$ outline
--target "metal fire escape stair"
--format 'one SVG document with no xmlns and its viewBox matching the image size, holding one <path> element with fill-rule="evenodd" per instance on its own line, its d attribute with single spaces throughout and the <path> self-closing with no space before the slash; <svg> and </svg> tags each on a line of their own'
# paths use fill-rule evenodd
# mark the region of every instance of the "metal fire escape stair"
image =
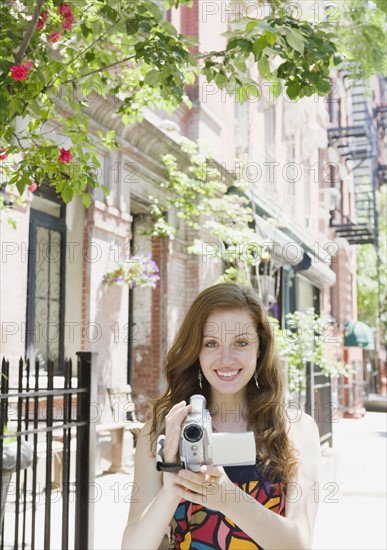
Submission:
<svg viewBox="0 0 387 550">
<path fill-rule="evenodd" d="M 352 106 L 352 126 L 332 128 L 327 131 L 330 145 L 336 147 L 340 154 L 352 167 L 355 197 L 356 223 L 347 216 L 340 214 L 340 221 L 335 221 L 335 215 L 331 219 L 331 225 L 334 229 L 338 237 L 346 238 L 350 244 L 366 244 L 375 242 L 374 235 L 373 175 L 372 164 L 376 149 L 374 130 L 368 110 L 363 87 L 359 85 L 351 88 Z"/>
</svg>

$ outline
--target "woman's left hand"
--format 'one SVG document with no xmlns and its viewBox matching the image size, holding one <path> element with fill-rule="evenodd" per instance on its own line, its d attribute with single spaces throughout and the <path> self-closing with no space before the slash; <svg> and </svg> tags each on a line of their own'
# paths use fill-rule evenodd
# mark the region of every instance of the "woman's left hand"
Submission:
<svg viewBox="0 0 387 550">
<path fill-rule="evenodd" d="M 189 470 L 180 470 L 174 481 L 174 489 L 177 495 L 184 499 L 196 504 L 202 505 L 208 508 L 222 512 L 227 504 L 228 507 L 232 499 L 236 502 L 240 500 L 240 489 L 229 479 L 222 466 L 202 466 L 199 473 L 193 472 Z"/>
</svg>

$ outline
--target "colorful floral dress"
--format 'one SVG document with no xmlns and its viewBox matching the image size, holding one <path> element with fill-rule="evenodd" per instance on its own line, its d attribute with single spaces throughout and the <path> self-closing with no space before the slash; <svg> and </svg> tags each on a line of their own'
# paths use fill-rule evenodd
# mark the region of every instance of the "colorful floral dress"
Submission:
<svg viewBox="0 0 387 550">
<path fill-rule="evenodd" d="M 187 501 L 183 499 L 177 508 L 170 525 L 169 550 L 264 550 L 260 546 L 249 538 L 247 534 L 237 527 L 230 519 L 219 512 Z M 253 497 L 264 506 L 285 517 L 285 498 L 284 485 L 281 481 L 273 484 L 263 478 L 260 465 L 255 466 L 233 467 L 225 467 L 226 473 L 234 484 Z"/>
</svg>

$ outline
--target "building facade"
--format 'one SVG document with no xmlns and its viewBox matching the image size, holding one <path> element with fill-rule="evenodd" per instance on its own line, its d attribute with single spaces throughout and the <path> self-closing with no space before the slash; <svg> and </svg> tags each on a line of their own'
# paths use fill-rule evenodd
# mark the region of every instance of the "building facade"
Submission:
<svg viewBox="0 0 387 550">
<path fill-rule="evenodd" d="M 175 238 L 152 236 L 152 220 L 149 210 L 149 194 L 164 199 L 160 185 L 166 178 L 160 155 L 170 152 L 184 163 L 179 143 L 182 136 L 208 143 L 212 147 L 214 160 L 232 182 L 242 177 L 251 184 L 256 230 L 262 238 L 272 243 L 271 269 L 266 298 L 272 314 L 285 326 L 286 313 L 313 307 L 316 313 L 329 315 L 340 343 L 344 336 L 344 320 L 357 320 L 355 250 L 347 235 L 333 227 L 335 216 L 355 221 L 361 201 L 357 185 L 362 176 L 349 164 L 354 158 L 342 153 L 338 141 L 343 135 L 332 130 L 358 125 L 359 102 L 353 89 L 347 89 L 338 73 L 331 76 L 339 90 L 339 96 L 305 98 L 298 102 L 290 101 L 284 94 L 274 100 L 266 83 L 261 83 L 262 95 L 241 105 L 201 77 L 186 90 L 192 102 L 192 109 L 181 107 L 169 116 L 159 112 L 145 111 L 143 123 L 125 126 L 113 114 L 117 106 L 113 98 L 100 98 L 90 109 L 91 132 L 115 130 L 120 148 L 112 153 L 100 150 L 101 168 L 99 178 L 111 191 L 106 199 L 96 190 L 92 204 L 87 210 L 77 198 L 66 206 L 46 187 L 32 194 L 26 209 L 14 208 L 17 232 L 8 226 L 2 226 L 2 353 L 14 363 L 21 354 L 39 358 L 42 368 L 49 357 L 54 358 L 58 377 L 65 358 L 80 350 L 98 351 L 99 402 L 105 416 L 109 416 L 106 387 L 131 382 L 141 418 L 150 399 L 165 388 L 162 373 L 163 358 L 190 303 L 199 292 L 218 279 L 224 266 L 205 255 L 192 255 L 186 250 L 196 238 L 207 239 L 203 229 L 195 232 L 170 212 L 170 221 L 178 228 Z M 228 19 L 222 11 L 205 12 L 205 3 L 195 0 L 193 8 L 182 7 L 167 16 L 180 31 L 198 37 L 202 50 L 222 49 L 226 40 L 220 35 L 228 29 Z M 118 262 L 137 254 L 150 254 L 160 268 L 160 281 L 155 289 L 118 286 L 109 287 L 103 284 L 103 275 Z M 327 354 L 355 365 L 359 378 L 363 363 L 362 349 L 327 346 Z M 366 170 L 373 171 L 371 160 Z"/>
</svg>

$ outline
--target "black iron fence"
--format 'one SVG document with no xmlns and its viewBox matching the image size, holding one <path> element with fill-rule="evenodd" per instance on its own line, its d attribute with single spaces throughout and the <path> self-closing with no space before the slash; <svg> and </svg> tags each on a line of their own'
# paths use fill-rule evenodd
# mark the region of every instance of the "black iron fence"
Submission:
<svg viewBox="0 0 387 550">
<path fill-rule="evenodd" d="M 321 445 L 327 441 L 330 447 L 333 443 L 332 436 L 332 423 L 339 408 L 339 404 L 332 401 L 332 393 L 331 378 L 324 375 L 321 370 L 320 366 L 309 361 L 306 361 L 306 389 L 305 412 L 313 417 L 319 427 L 320 440 Z"/>
<path fill-rule="evenodd" d="M 55 387 L 53 362 L 48 361 L 45 373 L 41 369 L 38 361 L 33 365 L 20 359 L 17 374 L 17 385 L 10 384 L 10 363 L 3 358 L 1 368 L 0 422 L 0 471 L 2 478 L 0 489 L 1 512 L 0 523 L 0 550 L 14 548 L 49 549 L 53 547 L 65 549 L 71 548 L 84 550 L 93 547 L 93 499 L 90 494 L 94 486 L 94 468 L 89 467 L 95 463 L 95 423 L 91 422 L 91 404 L 97 403 L 96 366 L 96 353 L 77 352 L 76 374 L 71 360 L 66 361 L 62 387 Z"/>
</svg>

